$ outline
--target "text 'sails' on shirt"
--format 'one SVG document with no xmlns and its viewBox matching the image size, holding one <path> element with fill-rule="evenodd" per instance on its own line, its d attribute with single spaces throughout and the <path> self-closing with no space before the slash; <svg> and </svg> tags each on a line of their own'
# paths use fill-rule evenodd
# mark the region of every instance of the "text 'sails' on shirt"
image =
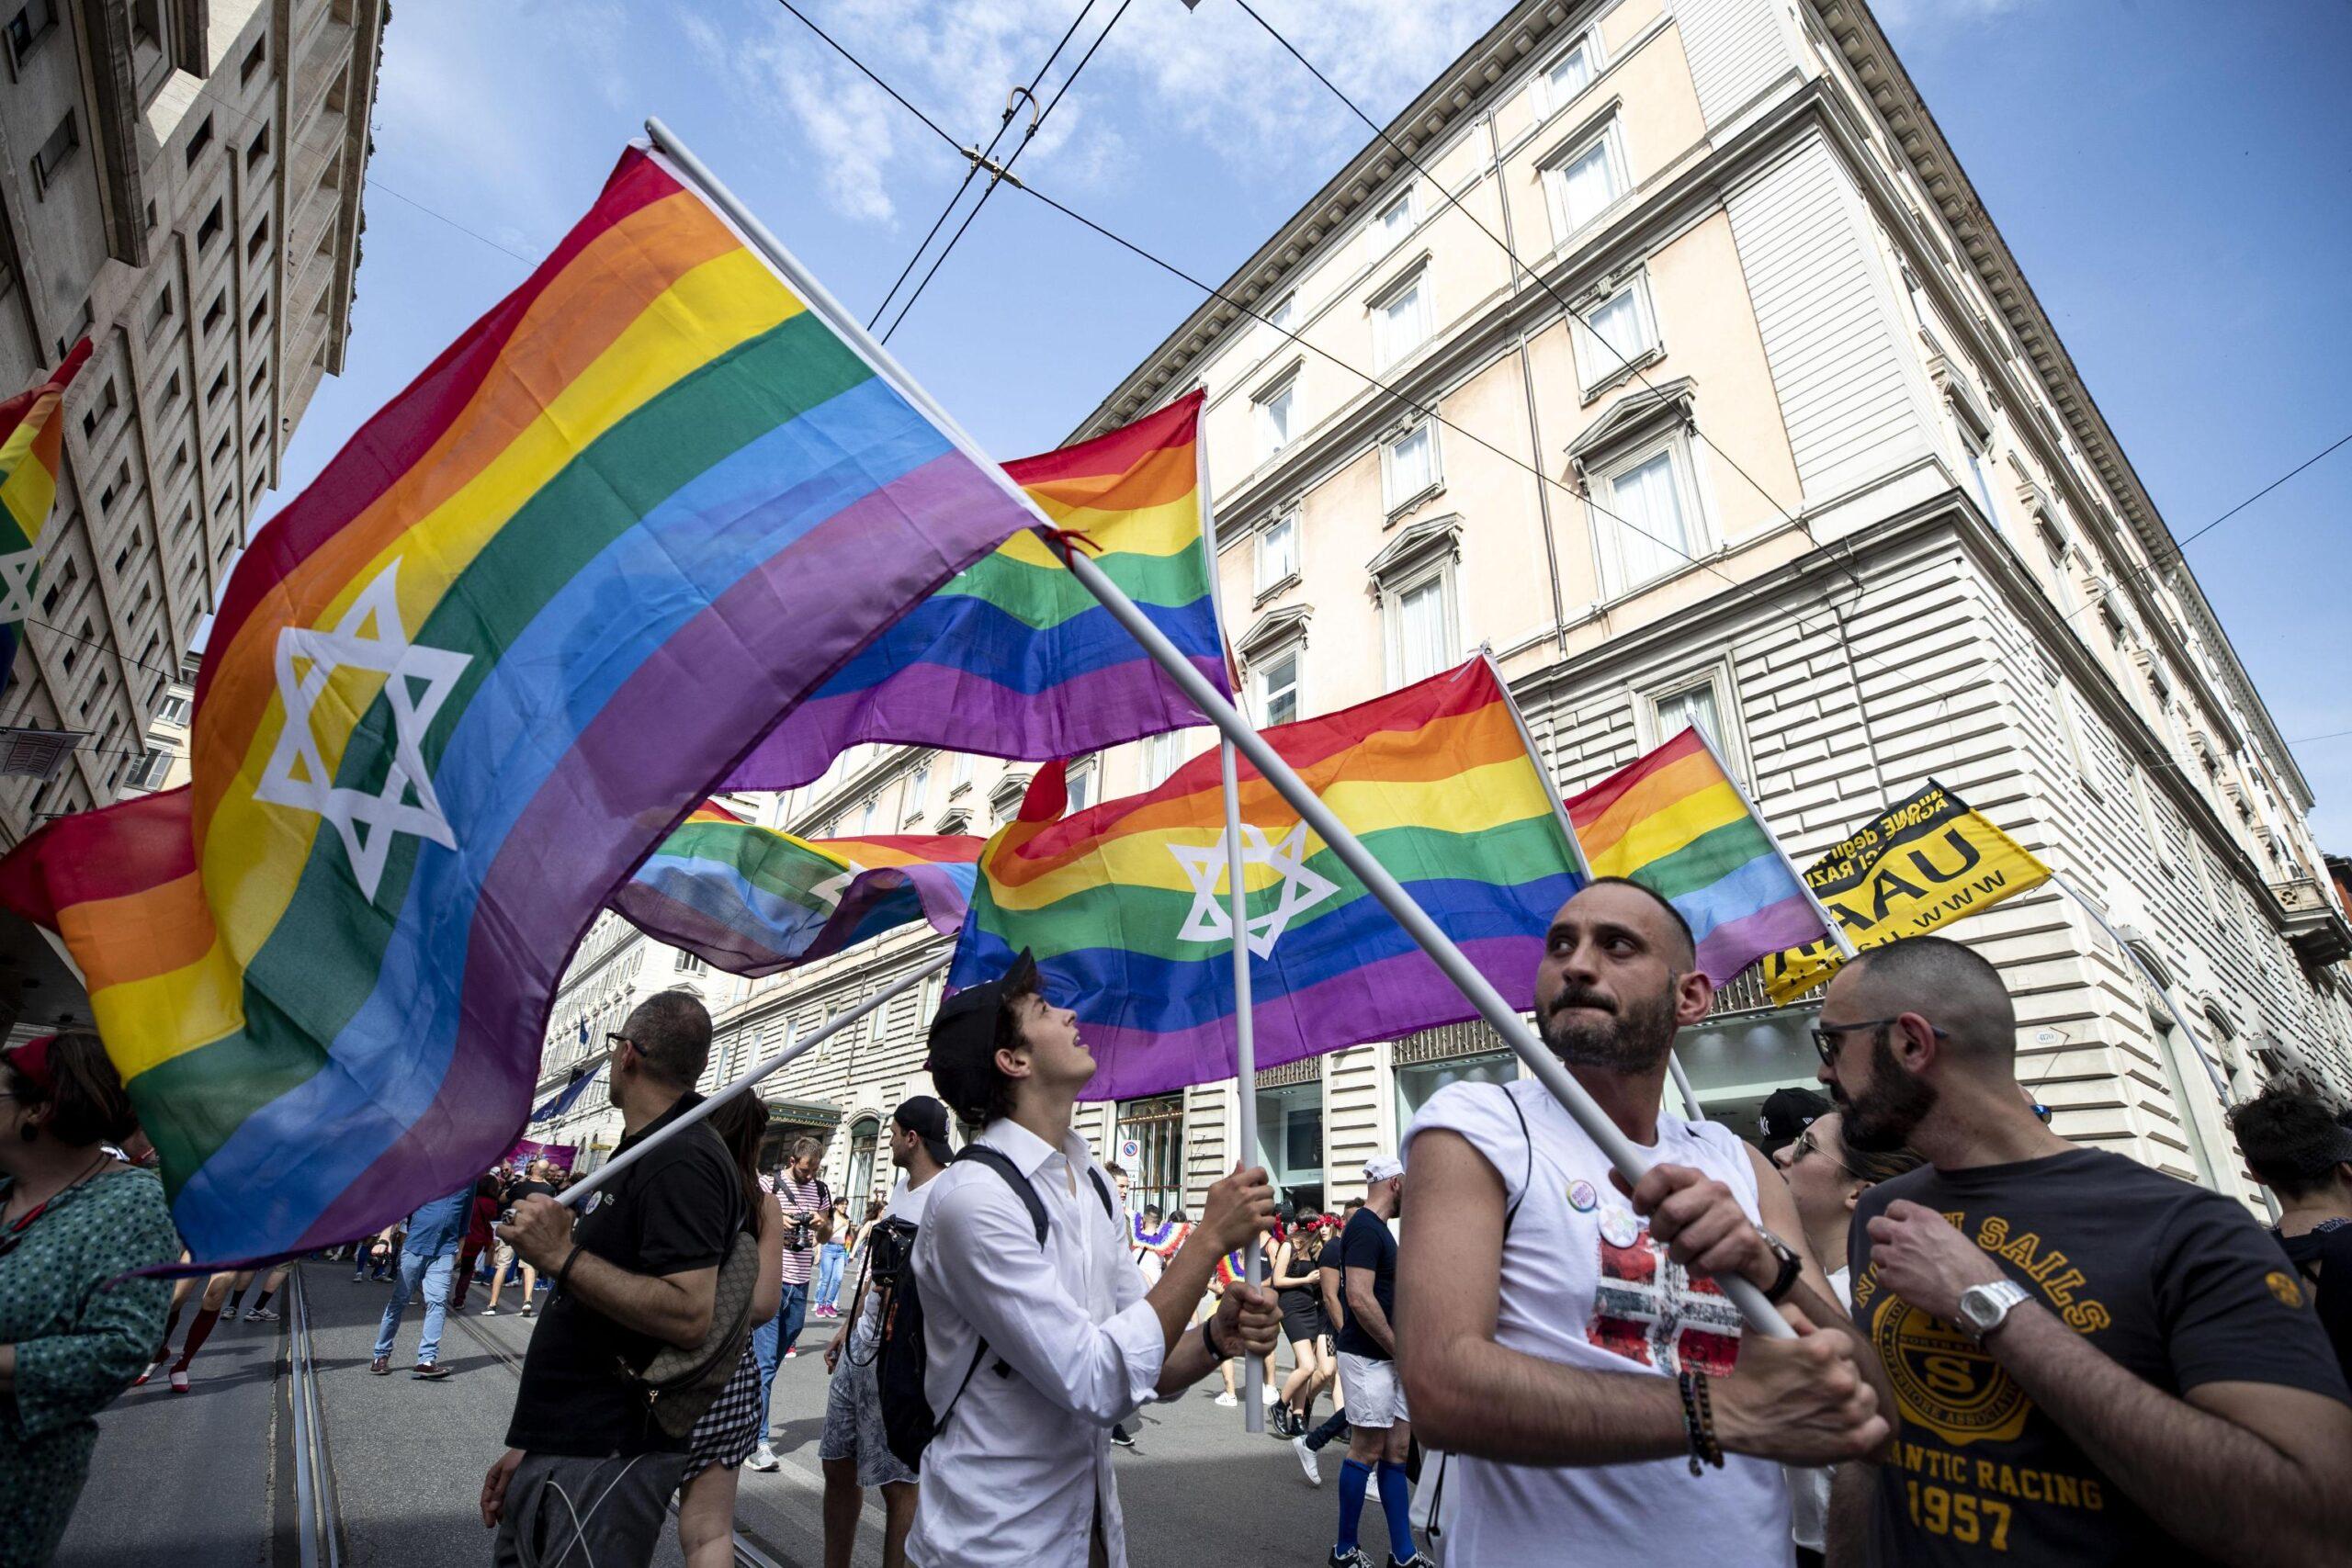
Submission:
<svg viewBox="0 0 2352 1568">
<path fill-rule="evenodd" d="M 2104 1151 L 2075 1150 L 2032 1161 L 1946 1172 L 1927 1167 L 1871 1188 L 1859 1201 L 1850 1235 L 1854 1319 L 1881 1357 L 1896 1396 L 1899 1422 L 1892 1461 L 1879 1467 L 1873 1524 L 1875 1561 L 1929 1565 L 2004 1562 L 2075 1565 L 2181 1565 L 2205 1561 L 2173 1541 L 2025 1392 L 1987 1348 L 1886 1289 L 1871 1259 L 1868 1223 L 1901 1198 L 1941 1213 L 2040 1303 L 2105 1355 L 2162 1391 L 2178 1396 L 2206 1382 L 2244 1382 L 2308 1389 L 2345 1400 L 2345 1385 L 2304 1290 L 2275 1243 L 2236 1201 Z"/>
<path fill-rule="evenodd" d="M 627 1373 L 643 1370 L 660 1347 L 655 1337 L 623 1327 L 563 1290 L 553 1292 L 530 1339 L 506 1443 L 525 1451 L 580 1457 L 683 1450 L 685 1439 L 669 1438 L 651 1417 L 650 1403 Z M 706 1127 L 695 1127 L 667 1140 L 584 1200 L 572 1234 L 575 1245 L 629 1273 L 658 1277 L 718 1267 L 748 1218 L 742 1181 L 722 1142 Z M 663 1115 L 618 1145 L 615 1157 L 664 1128 L 701 1099 L 689 1092 Z"/>
</svg>

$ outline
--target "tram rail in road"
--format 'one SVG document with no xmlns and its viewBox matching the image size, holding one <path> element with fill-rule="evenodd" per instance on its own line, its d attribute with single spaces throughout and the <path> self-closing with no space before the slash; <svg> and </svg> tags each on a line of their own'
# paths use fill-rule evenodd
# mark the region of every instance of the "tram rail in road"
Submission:
<svg viewBox="0 0 2352 1568">
<path fill-rule="evenodd" d="M 293 1561 L 302 1568 L 342 1568 L 343 1530 L 332 1461 L 317 1392 L 317 1375 L 304 1271 L 299 1265 L 291 1271 L 287 1297 L 288 1378 L 286 1385 L 290 1450 L 292 1517 L 281 1526 L 280 1543 L 290 1534 Z"/>
</svg>

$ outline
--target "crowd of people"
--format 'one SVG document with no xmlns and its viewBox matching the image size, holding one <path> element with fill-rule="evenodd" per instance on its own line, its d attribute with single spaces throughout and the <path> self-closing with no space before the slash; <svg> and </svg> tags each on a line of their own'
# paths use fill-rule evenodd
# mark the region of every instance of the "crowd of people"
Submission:
<svg viewBox="0 0 2352 1568">
<path fill-rule="evenodd" d="M 1050 1002 L 1029 959 L 944 1001 L 929 1028 L 930 1096 L 908 1098 L 888 1121 L 889 1198 L 831 1191 L 814 1139 L 761 1172 L 766 1108 L 740 1094 L 684 1127 L 711 1045 L 709 1014 L 684 992 L 652 997 L 609 1040 L 610 1091 L 625 1129 L 608 1180 L 576 1206 L 544 1163 L 489 1173 L 354 1247 L 354 1267 L 390 1284 L 370 1371 L 389 1376 L 409 1303 L 425 1303 L 412 1377 L 437 1380 L 440 1330 L 486 1256 L 491 1314 L 512 1280 L 533 1323 L 505 1442 L 479 1495 L 496 1563 L 548 1568 L 649 1562 L 673 1508 L 689 1565 L 730 1562 L 740 1471 L 775 1469 L 775 1380 L 811 1322 L 827 1323 L 820 1461 L 826 1568 L 848 1568 L 870 1487 L 881 1489 L 885 1565 L 1120 1565 L 1129 1556 L 1115 1461 L 1144 1408 L 1258 1364 L 1269 1427 L 1318 1487 L 1327 1445 L 1341 1444 L 1328 1568 L 1371 1568 L 1362 1526 L 1376 1500 L 1392 1568 L 1661 1556 L 1721 1564 L 2343 1562 L 2352 1550 L 2352 1122 L 2309 1091 L 2274 1087 L 2231 1113 L 2246 1167 L 2280 1206 L 2267 1230 L 2237 1200 L 2060 1137 L 2015 1073 L 2016 1010 L 1994 967 L 1962 944 L 1923 937 L 1867 950 L 1831 979 L 1815 1031 L 1820 1090 L 1785 1089 L 1764 1103 L 1761 1145 L 1663 1109 L 1669 1046 L 1713 1002 L 1673 907 L 1634 883 L 1600 878 L 1554 917 L 1533 992 L 1542 1042 L 1649 1166 L 1631 1183 L 1542 1082 L 1454 1082 L 1431 1097 L 1338 1214 L 1288 1208 L 1261 1168 L 1237 1168 L 1207 1188 L 1195 1215 L 1131 1208 L 1129 1173 L 1098 1159 L 1073 1118 L 1096 1066 L 1071 1012 Z M 0 1563 L 44 1562 L 65 1526 L 107 1400 L 167 1367 L 174 1390 L 220 1317 L 268 1323 L 285 1270 L 167 1283 L 130 1272 L 185 1258 L 119 1084 L 94 1036 L 59 1035 L 0 1056 Z M 1755 1333 L 1723 1281 L 1751 1285 L 1788 1332 Z"/>
</svg>

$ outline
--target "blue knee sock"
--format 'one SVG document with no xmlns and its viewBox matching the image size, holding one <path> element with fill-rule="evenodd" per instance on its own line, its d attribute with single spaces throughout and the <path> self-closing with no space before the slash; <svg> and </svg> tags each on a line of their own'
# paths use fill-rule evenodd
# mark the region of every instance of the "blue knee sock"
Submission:
<svg viewBox="0 0 2352 1568">
<path fill-rule="evenodd" d="M 1361 1516 L 1374 1472 L 1373 1468 L 1351 1457 L 1343 1461 L 1340 1475 L 1340 1513 L 1337 1551 L 1343 1554 L 1357 1549 Z"/>
<path fill-rule="evenodd" d="M 1378 1465 L 1378 1487 L 1390 1539 L 1390 1558 L 1398 1561 L 1408 1561 L 1414 1554 L 1409 1521 L 1410 1483 L 1406 1464 L 1384 1461 Z"/>
</svg>

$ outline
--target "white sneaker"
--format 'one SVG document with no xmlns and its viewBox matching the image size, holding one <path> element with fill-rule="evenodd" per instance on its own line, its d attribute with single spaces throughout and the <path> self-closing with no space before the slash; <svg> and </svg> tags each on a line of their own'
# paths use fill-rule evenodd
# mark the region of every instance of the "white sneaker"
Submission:
<svg viewBox="0 0 2352 1568">
<path fill-rule="evenodd" d="M 747 1462 L 752 1469 L 766 1473 L 780 1470 L 780 1461 L 768 1443 L 762 1441 Z"/>
<path fill-rule="evenodd" d="M 487 1304 L 481 1310 L 481 1315 L 486 1316 L 498 1315 L 498 1310 L 494 1304 Z"/>
<path fill-rule="evenodd" d="M 1278 1391 L 1271 1382 L 1261 1385 L 1261 1404 L 1269 1408 L 1277 1403 Z"/>
<path fill-rule="evenodd" d="M 1310 1484 L 1319 1487 L 1321 1479 L 1314 1451 L 1308 1448 L 1306 1438 L 1292 1438 L 1291 1446 Z"/>
<path fill-rule="evenodd" d="M 1238 1403 L 1234 1393 L 1227 1392 L 1221 1392 L 1216 1398 L 1214 1403 L 1220 1407 L 1232 1408 L 1237 1407 Z"/>
</svg>

